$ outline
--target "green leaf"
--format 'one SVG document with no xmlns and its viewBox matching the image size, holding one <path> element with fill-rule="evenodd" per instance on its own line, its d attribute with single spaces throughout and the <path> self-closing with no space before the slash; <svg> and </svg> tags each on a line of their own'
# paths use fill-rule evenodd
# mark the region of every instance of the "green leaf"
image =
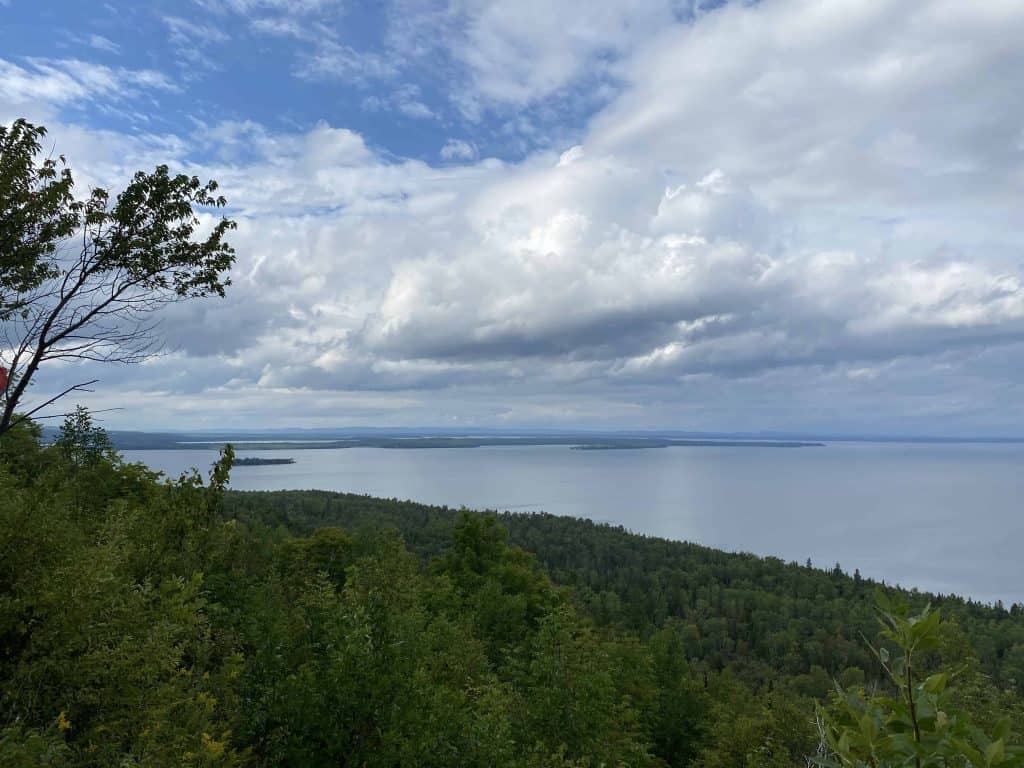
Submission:
<svg viewBox="0 0 1024 768">
<path fill-rule="evenodd" d="M 923 688 L 927 693 L 934 694 L 940 693 L 945 689 L 949 679 L 949 673 L 942 672 L 934 674 L 928 677 L 923 684 Z"/>
<path fill-rule="evenodd" d="M 990 766 L 1000 764 L 1005 758 L 1005 745 L 1002 739 L 998 739 L 990 744 L 985 751 L 985 764 Z"/>
</svg>

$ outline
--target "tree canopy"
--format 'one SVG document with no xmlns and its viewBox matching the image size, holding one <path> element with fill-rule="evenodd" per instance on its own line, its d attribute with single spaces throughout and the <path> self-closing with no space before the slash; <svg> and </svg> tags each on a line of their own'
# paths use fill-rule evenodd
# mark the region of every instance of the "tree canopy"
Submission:
<svg viewBox="0 0 1024 768">
<path fill-rule="evenodd" d="M 23 416 L 35 414 L 59 399 L 96 381 L 79 382 L 27 409 L 23 408 L 25 395 L 40 367 L 55 361 L 140 362 L 161 349 L 154 313 L 170 302 L 225 293 L 235 252 L 224 238 L 236 224 L 224 216 L 206 215 L 227 206 L 214 181 L 202 182 L 195 176 L 173 175 L 164 164 L 149 172 L 139 171 L 116 196 L 98 187 L 76 198 L 72 173 L 64 158 L 43 155 L 44 128 L 19 119 L 10 126 L 0 126 L 0 365 L 9 370 L 9 380 L 0 395 L 0 435 L 10 428 L 20 407 Z"/>
</svg>

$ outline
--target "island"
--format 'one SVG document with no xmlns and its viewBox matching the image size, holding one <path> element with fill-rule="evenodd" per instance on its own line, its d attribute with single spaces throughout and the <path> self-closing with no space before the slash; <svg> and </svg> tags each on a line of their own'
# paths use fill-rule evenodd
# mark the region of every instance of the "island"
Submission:
<svg viewBox="0 0 1024 768">
<path fill-rule="evenodd" d="M 236 458 L 232 466 L 238 467 L 251 466 L 280 465 L 294 464 L 295 460 L 291 458 L 273 458 L 251 457 Z"/>
</svg>

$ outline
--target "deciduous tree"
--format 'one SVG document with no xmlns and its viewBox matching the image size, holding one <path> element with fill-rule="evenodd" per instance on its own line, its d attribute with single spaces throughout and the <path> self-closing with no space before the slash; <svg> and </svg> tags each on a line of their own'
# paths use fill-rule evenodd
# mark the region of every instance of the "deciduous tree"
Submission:
<svg viewBox="0 0 1024 768">
<path fill-rule="evenodd" d="M 94 188 L 82 199 L 75 197 L 73 177 L 63 157 L 55 158 L 41 154 L 45 128 L 21 120 L 0 129 L 0 364 L 11 373 L 0 397 L 0 436 L 19 420 L 37 413 L 66 395 L 94 384 L 96 380 L 74 383 L 41 402 L 25 408 L 24 397 L 40 368 L 55 361 L 140 362 L 161 350 L 156 311 L 172 302 L 212 295 L 223 296 L 230 280 L 226 275 L 234 260 L 234 251 L 224 238 L 236 224 L 226 216 L 201 217 L 203 211 L 213 212 L 227 205 L 213 181 L 203 182 L 195 176 L 172 175 L 165 164 L 150 172 L 139 171 L 116 197 L 103 188 Z"/>
</svg>

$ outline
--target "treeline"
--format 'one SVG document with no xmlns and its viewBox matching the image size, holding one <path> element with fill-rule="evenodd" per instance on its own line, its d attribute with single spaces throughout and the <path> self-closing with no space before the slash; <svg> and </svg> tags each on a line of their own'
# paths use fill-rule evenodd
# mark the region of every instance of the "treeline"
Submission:
<svg viewBox="0 0 1024 768">
<path fill-rule="evenodd" d="M 0 440 L 0 766 L 690 766 L 716 768 L 828 765 L 1022 765 L 1014 734 L 1024 726 L 1024 708 L 1008 677 L 1019 616 L 953 601 L 951 622 L 883 602 L 886 635 L 868 629 L 878 648 L 874 667 L 863 651 L 846 667 L 833 649 L 855 644 L 841 617 L 870 624 L 869 587 L 842 576 L 628 535 L 621 530 L 543 516 L 499 517 L 336 494 L 237 494 L 226 491 L 232 456 L 229 449 L 207 478 L 195 473 L 168 482 L 142 466 L 124 464 L 85 413 L 78 413 L 50 446 L 26 423 Z M 817 683 L 835 669 L 845 691 L 822 694 Z M 1004 649 L 998 660 L 972 648 L 974 638 Z M 956 667 L 955 686 L 942 670 Z M 513 542 L 530 544 L 540 560 Z"/>
</svg>

